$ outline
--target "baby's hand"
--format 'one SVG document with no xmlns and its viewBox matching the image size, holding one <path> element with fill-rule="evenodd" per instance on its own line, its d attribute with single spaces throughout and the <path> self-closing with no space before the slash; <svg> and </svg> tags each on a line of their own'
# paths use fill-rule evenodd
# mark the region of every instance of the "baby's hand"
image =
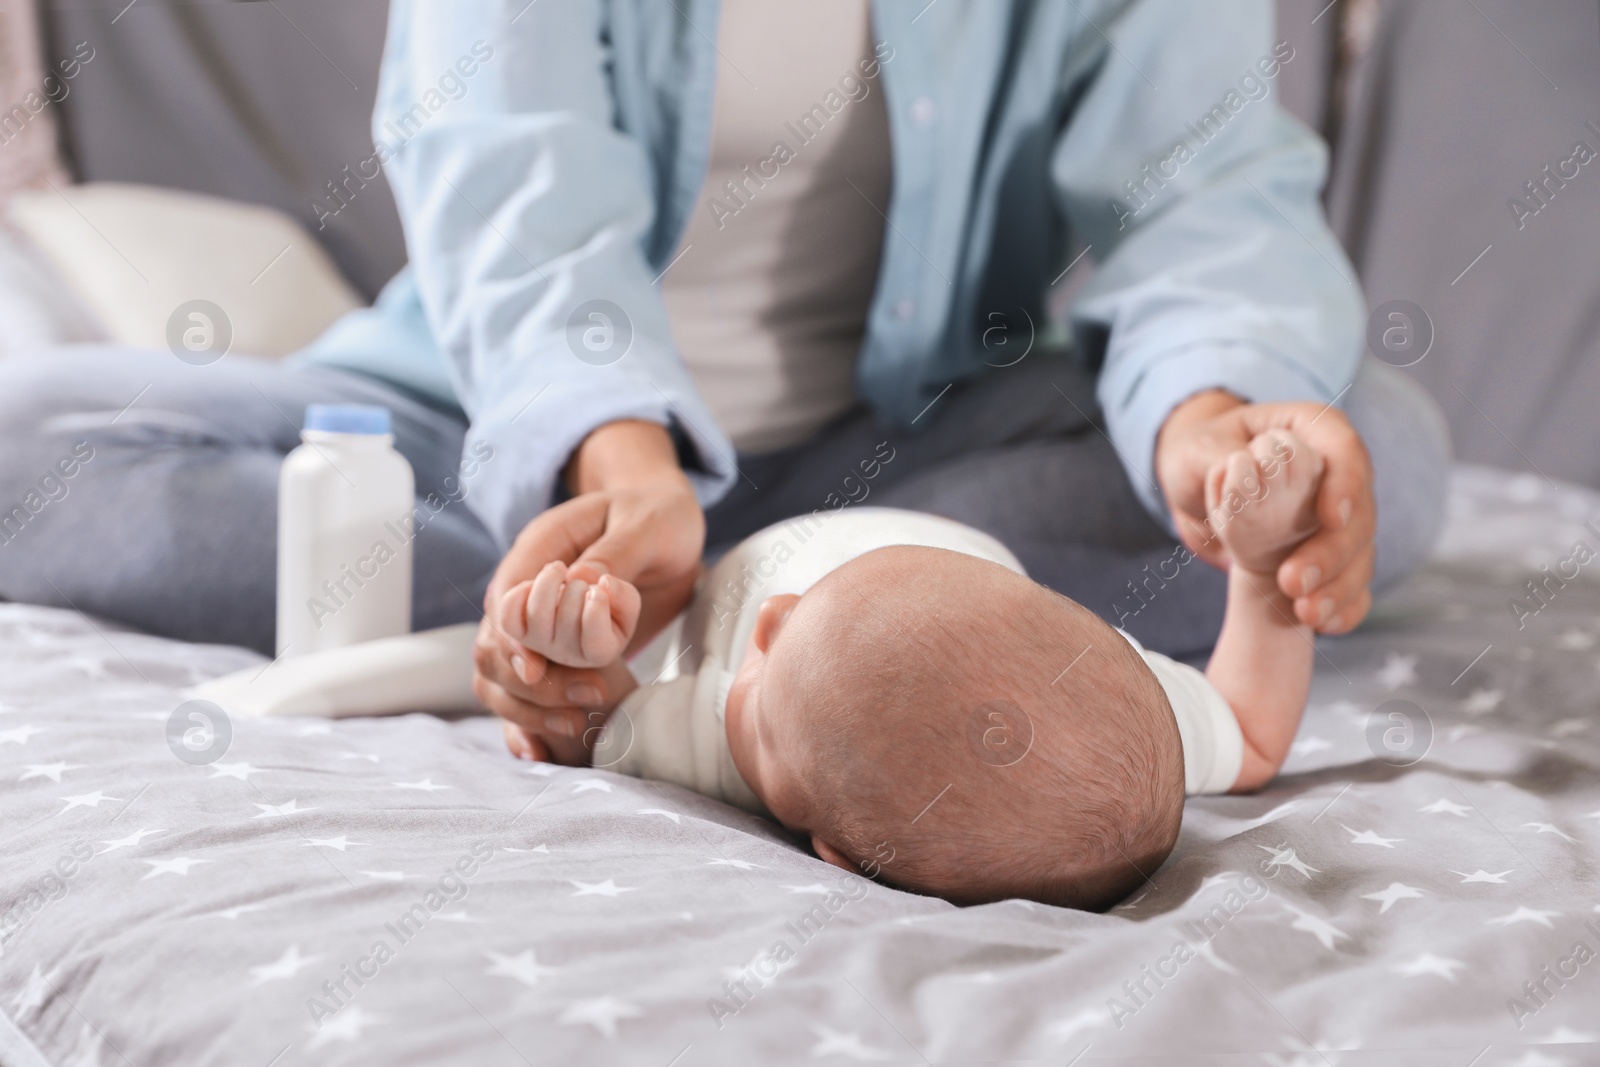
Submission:
<svg viewBox="0 0 1600 1067">
<path fill-rule="evenodd" d="M 551 562 L 530 582 L 523 582 L 509 589 L 502 598 L 499 623 L 508 633 L 521 638 L 522 644 L 558 664 L 578 668 L 599 668 L 618 660 L 634 635 L 641 609 L 641 597 L 635 585 L 611 575 L 601 574 L 585 563 L 570 568 L 560 562 Z"/>
<path fill-rule="evenodd" d="M 1236 451 L 1209 471 L 1206 481 L 1207 522 L 1214 534 L 1219 537 L 1234 564 L 1252 573 L 1273 574 L 1294 548 L 1317 529 L 1316 498 L 1323 472 L 1322 457 L 1287 429 L 1272 429 L 1253 437 L 1247 450 Z"/>
</svg>

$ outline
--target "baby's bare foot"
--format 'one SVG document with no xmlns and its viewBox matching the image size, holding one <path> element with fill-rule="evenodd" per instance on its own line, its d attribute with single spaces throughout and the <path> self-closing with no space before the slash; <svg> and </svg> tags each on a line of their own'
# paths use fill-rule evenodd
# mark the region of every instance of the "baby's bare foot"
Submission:
<svg viewBox="0 0 1600 1067">
<path fill-rule="evenodd" d="M 1233 453 L 1209 472 L 1207 479 L 1207 518 L 1213 533 L 1220 538 L 1234 564 L 1252 573 L 1272 574 L 1302 541 L 1317 529 L 1316 499 L 1323 472 L 1323 458 L 1288 430 L 1274 429 L 1255 436 L 1247 449 Z"/>
</svg>

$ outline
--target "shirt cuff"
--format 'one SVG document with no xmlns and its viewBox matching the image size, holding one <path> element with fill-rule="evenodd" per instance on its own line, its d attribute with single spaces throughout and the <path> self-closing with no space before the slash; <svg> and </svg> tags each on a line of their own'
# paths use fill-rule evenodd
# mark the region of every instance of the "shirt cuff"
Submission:
<svg viewBox="0 0 1600 1067">
<path fill-rule="evenodd" d="M 464 443 L 464 457 L 477 457 L 482 473 L 466 500 L 503 549 L 508 548 L 523 526 L 556 502 L 561 475 L 575 449 L 598 427 L 619 420 L 643 420 L 669 428 L 690 453 L 685 472 L 703 508 L 722 498 L 736 478 L 733 446 L 699 398 L 689 390 L 638 379 L 606 376 L 590 380 L 563 380 L 551 383 L 543 392 L 515 393 L 475 418 Z"/>
<path fill-rule="evenodd" d="M 1196 394 L 1213 389 L 1225 390 L 1252 404 L 1299 401 L 1328 402 L 1336 393 L 1295 362 L 1243 344 L 1182 349 L 1140 364 L 1135 368 L 1113 368 L 1109 362 L 1098 385 L 1099 400 L 1106 417 L 1108 433 L 1136 493 L 1150 515 L 1175 534 L 1175 529 L 1156 477 L 1154 458 L 1157 437 L 1168 416 L 1179 405 Z"/>
</svg>

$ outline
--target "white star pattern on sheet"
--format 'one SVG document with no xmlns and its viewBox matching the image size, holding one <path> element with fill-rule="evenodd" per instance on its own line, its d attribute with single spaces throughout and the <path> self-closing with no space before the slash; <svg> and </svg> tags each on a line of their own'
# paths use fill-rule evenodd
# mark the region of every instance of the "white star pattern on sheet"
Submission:
<svg viewBox="0 0 1600 1067">
<path fill-rule="evenodd" d="M 110 679 L 111 675 L 102 659 L 81 654 L 75 654 L 65 658 L 62 662 L 64 666 L 77 670 L 90 679 L 99 680 Z"/>
<path fill-rule="evenodd" d="M 729 981 L 737 981 L 765 961 L 770 961 L 773 966 L 772 974 L 768 975 L 765 971 L 755 971 L 762 983 L 769 983 L 779 974 L 793 966 L 797 961 L 797 957 L 780 960 L 768 956 L 764 950 L 760 950 L 752 958 L 741 965 L 720 968 L 721 972 Z"/>
<path fill-rule="evenodd" d="M 1600 1037 L 1588 1032 L 1574 1030 L 1563 1025 L 1559 1026 L 1539 1042 L 1545 1044 L 1584 1043 L 1593 1043 L 1600 1041 Z"/>
<path fill-rule="evenodd" d="M 676 824 L 681 824 L 681 818 L 678 813 L 658 808 L 651 808 L 649 809 L 641 809 L 635 814 L 642 815 L 658 815 L 669 819 Z"/>
<path fill-rule="evenodd" d="M 26 724 L 9 730 L 0 731 L 0 744 L 28 744 L 31 737 L 47 731 L 46 728 L 37 727 L 30 724 Z"/>
<path fill-rule="evenodd" d="M 598 895 L 608 897 L 615 897 L 625 892 L 636 891 L 637 887 L 617 886 L 612 878 L 599 883 L 587 883 L 579 880 L 567 879 L 571 884 L 577 887 L 572 896 Z"/>
<path fill-rule="evenodd" d="M 1575 844 L 1577 839 L 1567 834 L 1553 824 L 1541 822 L 1527 822 L 1522 824 L 1522 828 L 1534 828 L 1537 834 L 1553 834 Z"/>
<path fill-rule="evenodd" d="M 126 847 L 133 847 L 141 843 L 144 837 L 160 833 L 167 832 L 163 829 L 141 829 L 123 838 L 99 842 L 107 847 L 97 853 L 100 855 Z"/>
<path fill-rule="evenodd" d="M 398 882 L 404 880 L 405 876 L 403 872 L 399 871 L 384 871 L 362 870 L 358 872 L 378 881 Z"/>
<path fill-rule="evenodd" d="M 291 944 L 279 959 L 270 963 L 250 967 L 249 971 L 254 979 L 253 985 L 259 985 L 269 981 L 292 978 L 302 969 L 323 958 L 321 955 L 301 956 L 298 944 Z"/>
<path fill-rule="evenodd" d="M 319 810 L 315 808 L 299 808 L 296 799 L 291 799 L 287 803 L 280 805 L 263 804 L 258 802 L 254 805 L 262 810 L 252 818 L 257 819 L 279 817 Z"/>
<path fill-rule="evenodd" d="M 525 773 L 541 777 L 549 777 L 558 773 L 560 769 L 558 766 L 542 762 L 536 762 L 531 766 L 525 769 Z"/>
<path fill-rule="evenodd" d="M 708 859 L 707 866 L 727 866 L 743 871 L 754 869 L 767 869 L 762 865 L 739 859 L 720 858 Z"/>
<path fill-rule="evenodd" d="M 1455 803 L 1444 798 L 1440 798 L 1431 804 L 1418 809 L 1420 812 L 1434 814 L 1449 814 L 1465 818 L 1472 809 L 1466 806 Z"/>
<path fill-rule="evenodd" d="M 1477 689 L 1462 701 L 1461 709 L 1464 713 L 1474 715 L 1483 715 L 1495 711 L 1500 705 L 1504 698 L 1504 693 L 1497 689 Z"/>
<path fill-rule="evenodd" d="M 324 847 L 343 852 L 350 847 L 362 847 L 369 843 L 349 841 L 346 835 L 341 835 L 337 837 L 325 839 L 306 839 L 303 843 L 305 847 Z"/>
<path fill-rule="evenodd" d="M 1364 729 L 1371 714 L 1353 702 L 1345 700 L 1338 700 L 1328 705 L 1328 711 L 1332 714 L 1336 714 L 1346 719 L 1353 726 Z"/>
<path fill-rule="evenodd" d="M 1358 831 L 1342 823 L 1341 827 L 1352 835 L 1351 844 L 1358 844 L 1378 846 L 1392 849 L 1395 843 L 1403 843 L 1403 839 L 1394 839 L 1382 837 L 1373 830 Z"/>
<path fill-rule="evenodd" d="M 594 791 L 612 792 L 611 784 L 601 779 L 595 778 L 588 778 L 577 781 L 574 785 L 574 793 Z"/>
<path fill-rule="evenodd" d="M 500 850 L 511 853 L 532 853 L 549 854 L 548 845 L 542 844 L 530 848 L 521 848 L 510 846 L 500 846 Z"/>
<path fill-rule="evenodd" d="M 25 781 L 35 778 L 48 778 L 56 784 L 60 783 L 62 773 L 69 770 L 81 769 L 84 765 L 69 764 L 63 761 L 49 764 L 25 764 L 25 772 L 19 777 L 18 781 Z"/>
<path fill-rule="evenodd" d="M 230 763 L 223 763 L 219 762 L 212 765 L 212 773 L 209 778 L 234 778 L 241 781 L 248 781 L 248 776 L 253 773 L 268 773 L 258 768 L 254 768 L 248 762 Z"/>
<path fill-rule="evenodd" d="M 889 1053 L 864 1044 L 861 1038 L 855 1033 L 838 1031 L 819 1024 L 813 1024 L 812 1029 L 819 1039 L 811 1050 L 812 1059 L 830 1055 L 843 1055 L 860 1061 L 876 1061 L 888 1059 Z"/>
<path fill-rule="evenodd" d="M 187 857 L 178 857 L 173 859 L 145 860 L 152 868 L 141 880 L 148 880 L 163 874 L 172 874 L 186 877 L 191 867 L 201 864 L 213 862 L 205 859 L 195 859 Z"/>
<path fill-rule="evenodd" d="M 29 976 L 25 981 L 21 989 L 11 1000 L 15 1016 L 19 1019 L 26 1017 L 43 1005 L 46 996 L 53 988 L 48 976 L 43 973 L 39 964 L 35 963 Z"/>
<path fill-rule="evenodd" d="M 1231 883 L 1239 878 L 1239 872 L 1229 870 L 1205 877 L 1198 888 L 1197 892 L 1202 892 L 1218 884 L 1227 884 Z"/>
<path fill-rule="evenodd" d="M 560 968 L 543 965 L 538 962 L 534 950 L 529 949 L 513 956 L 490 950 L 483 952 L 484 957 L 493 964 L 484 971 L 486 975 L 510 978 L 529 987 L 534 987 L 542 976 L 560 973 Z"/>
<path fill-rule="evenodd" d="M 67 1058 L 61 1061 L 60 1067 L 101 1067 L 101 1055 L 105 1039 L 90 1025 L 86 1023 L 80 1029 L 78 1038 Z"/>
<path fill-rule="evenodd" d="M 1274 821 L 1299 808 L 1301 802 L 1297 799 L 1292 799 L 1276 806 L 1266 813 L 1249 821 L 1245 824 L 1246 828 L 1253 828 Z"/>
<path fill-rule="evenodd" d="M 1291 928 L 1312 934 L 1325 948 L 1334 949 L 1336 940 L 1347 939 L 1350 936 L 1326 921 L 1291 905 L 1285 904 L 1286 909 L 1296 916 L 1296 921 L 1291 924 Z"/>
<path fill-rule="evenodd" d="M 1510 869 L 1496 873 L 1490 873 L 1480 868 L 1470 874 L 1452 870 L 1447 872 L 1461 876 L 1461 884 L 1480 883 L 1505 884 L 1505 875 L 1513 873 L 1515 869 Z"/>
<path fill-rule="evenodd" d="M 1549 920 L 1562 914 L 1557 911 L 1548 911 L 1528 908 L 1524 906 L 1518 906 L 1513 912 L 1487 920 L 1488 925 L 1498 925 L 1507 926 L 1521 922 L 1533 922 L 1548 928 L 1553 928 L 1553 923 Z"/>
<path fill-rule="evenodd" d="M 365 1012 L 359 1005 L 349 1005 L 330 1018 L 324 1019 L 319 1026 L 313 1025 L 314 1034 L 306 1047 L 308 1051 L 313 1051 L 335 1040 L 354 1041 L 359 1039 L 364 1029 L 381 1021 L 383 1017 Z"/>
<path fill-rule="evenodd" d="M 1382 668 L 1375 673 L 1376 680 L 1387 689 L 1394 690 L 1406 685 L 1414 684 L 1417 680 L 1416 673 L 1417 656 L 1389 653 Z"/>
<path fill-rule="evenodd" d="M 394 788 L 416 790 L 430 793 L 453 788 L 452 786 L 432 783 L 431 778 L 426 777 L 414 783 L 396 782 L 391 783 Z"/>
<path fill-rule="evenodd" d="M 1083 1030 L 1103 1025 L 1110 1020 L 1106 1009 L 1098 1007 L 1087 1007 L 1074 1014 L 1049 1024 L 1046 1028 L 1046 1035 L 1058 1041 L 1065 1041 Z"/>
<path fill-rule="evenodd" d="M 828 888 L 818 882 L 807 885 L 784 885 L 780 886 L 792 894 L 812 894 L 820 896 L 824 896 L 829 892 Z"/>
<path fill-rule="evenodd" d="M 1567 1067 L 1568 1061 L 1547 1056 L 1537 1050 L 1526 1050 L 1518 1059 L 1508 1062 L 1507 1067 Z"/>
<path fill-rule="evenodd" d="M 120 802 L 120 798 L 106 796 L 100 789 L 91 793 L 59 798 L 67 803 L 60 814 L 79 806 L 98 808 L 99 804 L 106 801 Z"/>
<path fill-rule="evenodd" d="M 1290 847 L 1277 848 L 1257 845 L 1256 847 L 1271 854 L 1271 858 L 1267 863 L 1268 868 L 1276 868 L 1282 866 L 1286 866 L 1296 870 L 1309 879 L 1313 872 L 1320 873 L 1319 869 L 1309 866 L 1298 858 L 1294 849 Z"/>
<path fill-rule="evenodd" d="M 1395 967 L 1395 972 L 1407 977 L 1415 977 L 1430 975 L 1442 978 L 1452 983 L 1456 983 L 1455 970 L 1467 966 L 1463 962 L 1438 956 L 1425 952 L 1413 960 Z"/>
<path fill-rule="evenodd" d="M 1218 970 L 1231 975 L 1236 975 L 1240 973 L 1237 968 L 1227 963 L 1217 956 L 1213 945 L 1209 942 L 1201 942 L 1196 946 L 1192 946 L 1198 955 Z"/>
<path fill-rule="evenodd" d="M 1424 893 L 1419 889 L 1411 887 L 1399 882 L 1393 882 L 1382 891 L 1362 895 L 1362 899 L 1381 901 L 1382 905 L 1379 910 L 1379 914 L 1386 913 L 1398 900 L 1423 897 Z"/>
<path fill-rule="evenodd" d="M 564 1025 L 591 1025 L 607 1039 L 616 1039 L 618 1020 L 642 1016 L 642 1011 L 634 1005 L 607 995 L 572 1002 L 565 1009 L 557 1021 Z"/>
<path fill-rule="evenodd" d="M 1585 650 L 1593 646 L 1595 642 L 1594 636 L 1579 630 L 1573 629 L 1562 633 L 1557 641 L 1557 647 L 1566 650 L 1573 650 L 1578 651 Z"/>
<path fill-rule="evenodd" d="M 1330 742 L 1318 736 L 1312 735 L 1298 739 L 1290 745 L 1290 751 L 1293 756 L 1300 757 L 1308 756 L 1333 747 Z"/>
</svg>

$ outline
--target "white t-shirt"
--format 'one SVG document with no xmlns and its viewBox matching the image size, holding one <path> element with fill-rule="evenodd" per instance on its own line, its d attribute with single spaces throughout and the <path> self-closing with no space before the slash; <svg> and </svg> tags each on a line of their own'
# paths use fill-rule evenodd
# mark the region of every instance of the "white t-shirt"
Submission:
<svg viewBox="0 0 1600 1067">
<path fill-rule="evenodd" d="M 861 507 L 803 517 L 767 528 L 740 543 L 717 564 L 702 583 L 690 608 L 630 665 L 644 684 L 622 702 L 603 730 L 594 753 L 594 766 L 683 786 L 757 814 L 768 812 L 738 773 L 727 742 L 724 715 L 729 686 L 740 665 L 762 600 L 783 593 L 801 594 L 834 569 L 869 551 L 894 545 L 920 545 L 967 553 L 1025 573 L 1017 559 L 993 537 L 950 520 L 896 509 Z M 1200 671 L 1143 648 L 1124 633 L 1150 666 L 1168 696 L 1182 736 L 1187 794 L 1226 792 L 1237 778 L 1242 764 L 1242 735 L 1230 707 Z"/>
<path fill-rule="evenodd" d="M 892 181 L 889 122 L 867 0 L 807 0 L 800 4 L 765 0 L 722 0 L 716 34 L 718 62 L 707 168 L 701 191 L 660 283 L 672 335 L 700 394 L 740 452 L 767 452 L 803 441 L 856 403 L 855 369 L 876 284 Z"/>
</svg>

